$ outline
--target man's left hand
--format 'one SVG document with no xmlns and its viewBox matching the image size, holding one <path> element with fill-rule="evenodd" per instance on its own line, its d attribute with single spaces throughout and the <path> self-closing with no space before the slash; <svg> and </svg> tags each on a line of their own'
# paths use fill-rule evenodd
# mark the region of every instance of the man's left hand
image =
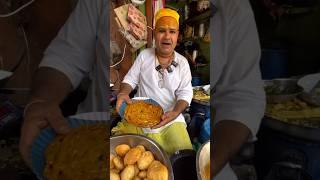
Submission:
<svg viewBox="0 0 320 180">
<path fill-rule="evenodd" d="M 169 111 L 167 112 L 162 115 L 160 123 L 153 127 L 151 128 L 153 129 L 161 127 L 165 125 L 175 119 L 180 113 L 179 113 L 175 111 Z"/>
</svg>

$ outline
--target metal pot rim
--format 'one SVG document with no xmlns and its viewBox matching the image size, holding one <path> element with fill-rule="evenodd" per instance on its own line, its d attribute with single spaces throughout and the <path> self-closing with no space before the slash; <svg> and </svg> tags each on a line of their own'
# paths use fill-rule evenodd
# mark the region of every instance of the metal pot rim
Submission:
<svg viewBox="0 0 320 180">
<path fill-rule="evenodd" d="M 320 129 L 318 128 L 306 127 L 293 124 L 286 123 L 276 119 L 266 116 L 265 116 L 262 122 L 263 125 L 277 131 L 291 136 L 294 137 L 300 138 L 313 141 L 320 142 Z"/>
<path fill-rule="evenodd" d="M 196 164 L 197 174 L 198 180 L 204 180 L 201 178 L 200 163 L 200 156 L 202 151 L 206 146 L 210 146 L 211 145 L 211 143 L 209 139 L 208 141 L 207 141 L 201 145 L 197 153 L 196 158 Z M 209 163 L 210 161 L 210 152 L 209 154 Z M 210 151 L 210 147 L 209 148 L 209 153 Z"/>
</svg>

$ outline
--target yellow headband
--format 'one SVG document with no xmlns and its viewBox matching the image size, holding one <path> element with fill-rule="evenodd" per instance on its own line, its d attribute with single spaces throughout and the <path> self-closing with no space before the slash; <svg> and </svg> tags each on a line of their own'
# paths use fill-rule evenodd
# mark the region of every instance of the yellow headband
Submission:
<svg viewBox="0 0 320 180">
<path fill-rule="evenodd" d="M 175 20 L 176 18 L 176 20 L 179 26 L 179 17 L 180 17 L 178 13 L 174 10 L 168 8 L 165 8 L 158 10 L 155 16 L 155 25 L 159 19 L 163 17 L 173 17 Z"/>
</svg>

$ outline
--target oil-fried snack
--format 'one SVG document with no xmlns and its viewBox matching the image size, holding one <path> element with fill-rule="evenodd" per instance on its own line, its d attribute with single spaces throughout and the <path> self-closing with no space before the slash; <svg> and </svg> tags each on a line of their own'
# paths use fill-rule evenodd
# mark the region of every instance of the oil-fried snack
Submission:
<svg viewBox="0 0 320 180">
<path fill-rule="evenodd" d="M 116 169 L 121 170 L 124 168 L 124 164 L 122 159 L 121 158 L 117 156 L 118 157 L 114 157 L 113 160 L 114 165 Z"/>
<path fill-rule="evenodd" d="M 156 160 L 152 162 L 147 171 L 147 179 L 150 180 L 168 180 L 168 170 L 166 166 L 165 166 L 160 162 Z"/>
<path fill-rule="evenodd" d="M 154 159 L 154 158 L 153 154 L 149 151 L 144 151 L 146 152 L 143 152 L 140 158 L 137 162 L 138 168 L 141 170 L 146 170 L 152 162 Z"/>
<path fill-rule="evenodd" d="M 112 171 L 110 173 L 110 180 L 120 180 L 120 175 Z"/>
<path fill-rule="evenodd" d="M 272 118 L 286 123 L 305 127 L 318 128 L 320 127 L 320 123 L 319 119 L 320 115 L 320 107 L 313 106 L 308 104 L 297 98 L 295 98 L 288 101 L 272 104 L 267 104 L 265 115 Z"/>
<path fill-rule="evenodd" d="M 199 90 L 195 89 L 193 91 L 193 99 L 204 101 L 209 101 L 210 99 L 210 95 L 206 94 L 203 90 Z"/>
<path fill-rule="evenodd" d="M 129 180 L 133 179 L 134 175 L 135 177 L 135 172 L 134 165 L 129 165 L 125 167 L 123 171 L 122 171 L 120 175 L 121 179 L 122 180 Z"/>
<path fill-rule="evenodd" d="M 142 153 L 146 151 L 144 146 L 142 145 L 138 145 L 135 147 L 140 149 Z"/>
<path fill-rule="evenodd" d="M 147 102 L 143 101 L 136 101 L 131 104 L 128 104 L 125 110 L 124 116 L 126 120 L 130 123 L 135 125 L 139 127 L 147 128 L 152 127 L 156 125 L 161 121 L 161 117 L 163 113 L 161 106 L 152 104 L 152 103 Z"/>
<path fill-rule="evenodd" d="M 115 156 L 112 154 L 110 154 L 110 165 L 109 166 L 111 170 L 112 168 L 113 170 L 114 166 L 113 160 Z"/>
<path fill-rule="evenodd" d="M 123 168 L 120 170 L 116 168 L 117 167 L 117 163 L 113 162 L 115 167 L 115 168 L 111 169 L 110 170 L 110 179 L 120 177 L 120 180 L 168 180 L 169 176 L 169 173 L 167 167 L 159 161 L 154 159 L 155 158 L 151 151 L 146 150 L 144 146 L 143 145 L 139 145 L 130 149 L 125 155 L 123 159 Z M 114 156 L 113 160 L 118 159 L 122 161 L 122 158 L 118 156 Z M 143 166 L 145 170 L 140 170 L 141 166 Z M 110 156 L 112 155 L 110 152 Z"/>
<path fill-rule="evenodd" d="M 147 171 L 140 171 L 138 175 L 140 178 L 146 178 L 147 174 Z"/>
<path fill-rule="evenodd" d="M 135 171 L 134 176 L 137 176 L 140 171 L 137 165 L 138 164 L 134 164 L 134 167 Z"/>
<path fill-rule="evenodd" d="M 117 145 L 115 149 L 115 150 L 117 154 L 118 155 L 122 157 L 130 150 L 130 146 L 126 144 L 119 144 L 121 145 Z"/>
<path fill-rule="evenodd" d="M 99 180 L 103 180 L 107 179 L 107 172 L 108 172 L 106 160 L 106 152 L 108 152 L 107 145 L 107 138 L 106 133 L 108 129 L 106 125 L 100 124 L 93 125 L 84 125 L 78 128 L 72 130 L 71 132 L 64 136 L 58 136 L 47 148 L 45 153 L 46 157 L 46 163 L 44 171 L 44 177 L 48 180 L 75 180 L 73 179 L 90 180 L 94 179 Z"/>
<path fill-rule="evenodd" d="M 131 165 L 136 163 L 140 158 L 142 154 L 141 150 L 138 148 L 132 148 L 132 150 L 131 148 L 125 156 L 124 159 L 124 164 L 127 165 Z"/>
<path fill-rule="evenodd" d="M 118 174 L 122 171 L 121 170 L 114 168 L 109 170 L 111 171 L 109 172 L 112 172 Z"/>
</svg>

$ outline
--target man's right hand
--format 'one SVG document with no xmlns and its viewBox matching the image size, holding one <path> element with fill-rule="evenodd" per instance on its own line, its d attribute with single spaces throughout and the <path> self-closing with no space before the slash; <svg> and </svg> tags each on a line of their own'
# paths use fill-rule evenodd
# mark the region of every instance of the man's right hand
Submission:
<svg viewBox="0 0 320 180">
<path fill-rule="evenodd" d="M 127 104 L 131 104 L 132 102 L 132 101 L 129 96 L 130 95 L 126 94 L 119 93 L 117 97 L 116 108 L 117 112 L 121 111 L 120 110 L 120 108 L 124 100 Z"/>
<path fill-rule="evenodd" d="M 33 103 L 26 107 L 24 116 L 24 120 L 21 131 L 21 136 L 19 146 L 20 152 L 23 158 L 27 164 L 31 167 L 31 161 L 30 157 L 31 149 L 33 142 L 43 128 L 50 126 L 59 134 L 66 134 L 70 129 L 67 123 L 64 118 L 60 109 L 59 104 L 54 103 L 50 103 L 46 101 L 39 101 Z"/>
</svg>

